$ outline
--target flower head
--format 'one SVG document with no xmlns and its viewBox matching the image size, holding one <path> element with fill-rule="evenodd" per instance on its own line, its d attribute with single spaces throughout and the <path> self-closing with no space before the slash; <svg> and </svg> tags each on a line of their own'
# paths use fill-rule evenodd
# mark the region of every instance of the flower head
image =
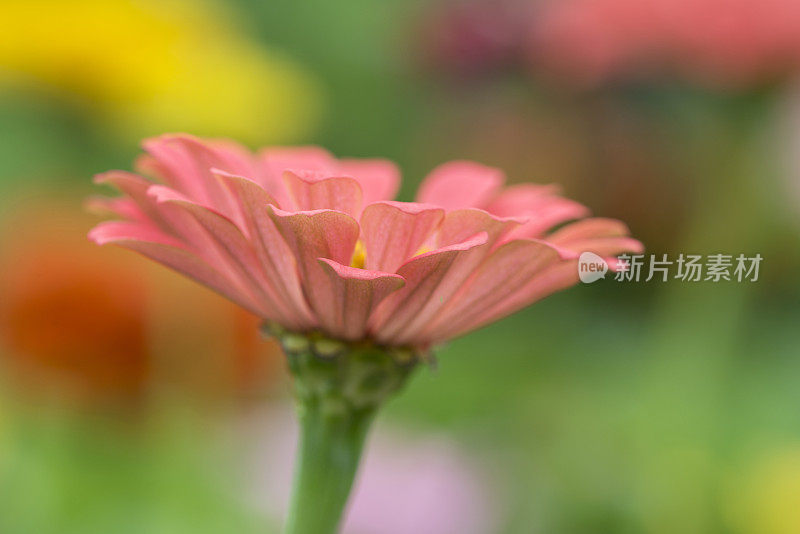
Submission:
<svg viewBox="0 0 800 534">
<path fill-rule="evenodd" d="M 438 166 L 424 181 L 415 202 L 393 202 L 399 183 L 399 171 L 390 161 L 338 159 L 317 147 L 268 148 L 254 154 L 229 141 L 207 141 L 184 135 L 168 135 L 144 141 L 146 153 L 136 162 L 141 175 L 114 170 L 99 176 L 97 182 L 112 184 L 125 194 L 120 198 L 95 201 L 124 220 L 101 223 L 89 235 L 98 244 L 112 243 L 133 249 L 206 285 L 269 321 L 295 332 L 319 331 L 329 337 L 348 341 L 369 340 L 381 345 L 423 349 L 487 324 L 577 282 L 577 256 L 589 250 L 606 257 L 642 248 L 620 221 L 589 217 L 586 207 L 559 195 L 555 187 L 525 184 L 504 188 L 502 171 L 463 160 Z"/>
</svg>

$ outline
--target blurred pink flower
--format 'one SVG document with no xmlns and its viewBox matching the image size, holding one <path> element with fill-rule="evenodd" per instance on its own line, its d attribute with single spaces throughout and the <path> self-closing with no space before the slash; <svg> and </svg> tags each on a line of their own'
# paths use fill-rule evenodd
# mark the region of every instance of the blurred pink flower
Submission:
<svg viewBox="0 0 800 534">
<path fill-rule="evenodd" d="M 414 40 L 419 46 L 418 54 L 424 65 L 437 74 L 450 75 L 462 81 L 466 78 L 481 78 L 506 70 L 513 70 L 524 64 L 528 27 L 527 22 L 532 5 L 524 0 L 476 0 L 458 1 L 446 0 L 426 7 L 420 23 L 414 29 Z"/>
<path fill-rule="evenodd" d="M 435 169 L 422 184 L 417 202 L 393 202 L 400 175 L 394 164 L 384 160 L 337 160 L 320 147 L 266 148 L 256 156 L 230 141 L 206 141 L 183 135 L 170 135 L 144 141 L 147 154 L 138 159 L 138 170 L 164 182 L 156 184 L 138 175 L 115 170 L 98 176 L 98 182 L 113 184 L 125 194 L 123 198 L 94 200 L 95 206 L 110 210 L 125 220 L 100 223 L 89 235 L 98 244 L 113 243 L 138 251 L 212 288 L 265 319 L 297 332 L 320 330 L 334 338 L 348 340 L 371 339 L 381 344 L 422 349 L 494 321 L 577 281 L 577 255 L 590 250 L 605 257 L 641 249 L 641 243 L 630 238 L 625 224 L 609 219 L 583 219 L 550 233 L 554 226 L 588 216 L 586 207 L 558 195 L 554 187 L 528 184 L 503 188 L 503 172 L 467 161 L 450 162 Z"/>
<path fill-rule="evenodd" d="M 675 73 L 694 81 L 719 87 L 741 87 L 768 83 L 793 75 L 800 65 L 800 4 L 795 0 L 561 0 L 547 2 L 536 19 L 532 53 L 535 61 L 579 83 L 592 84 L 612 78 L 648 75 L 654 71 Z"/>
<path fill-rule="evenodd" d="M 342 532 L 350 534 L 485 534 L 499 531 L 503 513 L 497 482 L 473 458 L 444 436 L 423 436 L 408 438 L 408 432 L 393 431 L 385 426 L 379 426 L 368 451 L 343 523 Z M 276 410 L 248 418 L 243 426 L 247 439 L 239 440 L 248 447 L 244 455 L 246 476 L 253 493 L 249 495 L 255 508 L 262 511 L 264 503 L 268 503 L 267 513 L 274 519 L 279 519 L 285 514 L 292 477 L 292 460 L 296 449 L 297 423 L 288 415 Z"/>
</svg>

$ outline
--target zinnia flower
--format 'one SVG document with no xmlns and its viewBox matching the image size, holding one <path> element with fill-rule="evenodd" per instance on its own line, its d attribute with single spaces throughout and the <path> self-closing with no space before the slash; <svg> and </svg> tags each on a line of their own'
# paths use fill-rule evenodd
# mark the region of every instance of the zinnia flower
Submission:
<svg viewBox="0 0 800 534">
<path fill-rule="evenodd" d="M 423 350 L 498 319 L 577 281 L 576 257 L 589 250 L 605 257 L 642 249 L 620 221 L 589 217 L 585 206 L 560 196 L 554 187 L 524 184 L 504 188 L 502 171 L 463 160 L 438 166 L 424 181 L 415 202 L 393 202 L 400 178 L 396 165 L 384 160 L 336 159 L 320 147 L 267 148 L 255 155 L 229 141 L 207 141 L 183 135 L 170 135 L 144 141 L 146 153 L 137 161 L 141 175 L 116 170 L 100 175 L 96 181 L 114 185 L 126 195 L 106 203 L 125 220 L 101 223 L 89 235 L 98 244 L 112 243 L 135 250 L 211 287 L 264 319 L 293 332 L 319 331 L 334 339 L 350 341 L 369 339 L 380 345 Z"/>
<path fill-rule="evenodd" d="M 355 475 L 367 430 L 378 407 L 400 388 L 429 347 L 498 319 L 577 281 L 577 254 L 586 250 L 605 256 L 642 249 L 621 222 L 604 219 L 584 219 L 551 231 L 555 226 L 586 217 L 586 207 L 558 195 L 553 187 L 528 184 L 503 189 L 503 172 L 467 161 L 450 162 L 435 169 L 423 183 L 416 202 L 393 202 L 400 181 L 396 165 L 384 160 L 336 159 L 320 147 L 268 148 L 255 155 L 229 141 L 206 141 L 181 135 L 145 140 L 147 154 L 138 159 L 138 170 L 159 182 L 120 170 L 100 175 L 98 182 L 114 184 L 126 196 L 99 202 L 124 219 L 98 225 L 89 235 L 97 244 L 116 243 L 155 259 L 212 288 L 266 320 L 268 330 L 280 339 L 295 381 L 302 435 L 286 534 L 328 534 L 335 533 Z"/>
</svg>

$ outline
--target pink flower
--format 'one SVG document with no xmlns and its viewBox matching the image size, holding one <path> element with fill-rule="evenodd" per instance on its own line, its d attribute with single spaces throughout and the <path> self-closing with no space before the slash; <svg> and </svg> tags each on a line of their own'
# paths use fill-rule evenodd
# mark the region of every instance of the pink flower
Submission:
<svg viewBox="0 0 800 534">
<path fill-rule="evenodd" d="M 654 71 L 673 74 L 701 83 L 719 87 L 742 87 L 767 83 L 796 74 L 800 64 L 800 4 L 795 0 L 564 0 L 548 2 L 537 17 L 533 53 L 535 61 L 557 71 L 576 82 L 592 84 L 612 78 L 647 75 Z"/>
<path fill-rule="evenodd" d="M 553 227 L 588 215 L 586 207 L 558 195 L 554 187 L 526 184 L 503 188 L 504 175 L 499 170 L 464 161 L 450 162 L 435 169 L 423 182 L 416 202 L 392 202 L 400 181 L 397 168 L 390 161 L 336 159 L 320 147 L 267 148 L 255 155 L 229 141 L 205 141 L 185 135 L 170 135 L 144 141 L 145 154 L 139 158 L 137 168 L 160 182 L 117 170 L 100 175 L 96 181 L 113 185 L 124 193 L 123 198 L 94 200 L 94 204 L 118 214 L 124 220 L 101 223 L 89 235 L 98 244 L 112 243 L 135 250 L 206 285 L 262 317 L 297 332 L 319 330 L 334 338 L 349 340 L 370 339 L 380 344 L 423 349 L 492 322 L 552 293 L 577 283 L 577 255 L 588 250 L 606 257 L 642 248 L 620 221 L 586 218 L 550 232 Z"/>
<path fill-rule="evenodd" d="M 449 75 L 461 81 L 466 79 L 477 78 L 516 68 L 525 57 L 527 38 L 530 3 L 518 0 L 473 0 L 453 2 L 455 1 L 436 2 L 425 13 L 415 31 L 414 41 L 420 44 L 418 52 L 423 64 L 437 75 Z"/>
</svg>

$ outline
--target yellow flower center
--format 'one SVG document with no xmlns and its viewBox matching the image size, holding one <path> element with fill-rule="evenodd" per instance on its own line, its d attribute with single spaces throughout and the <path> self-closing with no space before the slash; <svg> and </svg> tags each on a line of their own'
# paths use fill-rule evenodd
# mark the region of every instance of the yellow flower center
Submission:
<svg viewBox="0 0 800 534">
<path fill-rule="evenodd" d="M 362 240 L 358 240 L 355 246 L 354 252 L 352 257 L 350 266 L 356 268 L 363 269 L 365 264 L 366 255 L 366 251 Z"/>
<path fill-rule="evenodd" d="M 362 240 L 359 239 L 356 243 L 350 265 L 352 267 L 361 269 L 365 269 L 366 250 Z M 415 257 L 433 250 L 430 246 L 423 246 L 418 249 L 414 255 Z"/>
</svg>

